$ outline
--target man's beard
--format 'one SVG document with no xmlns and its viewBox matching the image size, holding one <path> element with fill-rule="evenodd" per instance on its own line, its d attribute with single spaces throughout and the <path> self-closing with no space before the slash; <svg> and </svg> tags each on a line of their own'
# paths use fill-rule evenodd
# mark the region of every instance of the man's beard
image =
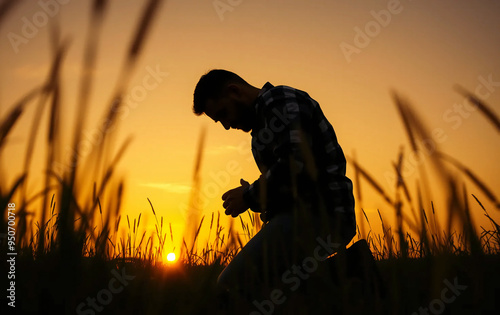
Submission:
<svg viewBox="0 0 500 315">
<path fill-rule="evenodd" d="M 247 107 L 242 103 L 240 103 L 238 107 L 240 109 L 238 114 L 239 114 L 240 119 L 236 125 L 235 127 L 245 132 L 250 132 L 253 128 L 252 124 L 252 120 L 251 118 L 253 114 L 252 110 Z"/>
</svg>

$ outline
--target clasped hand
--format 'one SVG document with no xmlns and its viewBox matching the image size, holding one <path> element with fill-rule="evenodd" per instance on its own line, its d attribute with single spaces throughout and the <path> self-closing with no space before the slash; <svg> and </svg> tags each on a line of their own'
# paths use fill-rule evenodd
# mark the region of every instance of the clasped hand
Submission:
<svg viewBox="0 0 500 315">
<path fill-rule="evenodd" d="M 226 215 L 231 215 L 232 217 L 236 217 L 240 214 L 246 211 L 249 207 L 243 198 L 243 192 L 245 188 L 249 186 L 249 183 L 242 179 L 240 181 L 241 186 L 235 188 L 228 191 L 222 195 L 222 200 L 224 200 L 223 207 L 226 209 L 225 212 Z"/>
</svg>

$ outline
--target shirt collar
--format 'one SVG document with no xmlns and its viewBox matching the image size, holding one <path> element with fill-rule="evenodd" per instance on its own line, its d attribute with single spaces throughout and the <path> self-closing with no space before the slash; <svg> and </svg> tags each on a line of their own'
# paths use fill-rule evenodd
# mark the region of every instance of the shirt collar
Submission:
<svg viewBox="0 0 500 315">
<path fill-rule="evenodd" d="M 261 89 L 258 95 L 258 97 L 259 97 L 263 94 L 269 90 L 274 87 L 270 82 L 266 82 L 262 88 Z"/>
<path fill-rule="evenodd" d="M 270 82 L 266 82 L 261 89 L 255 101 L 254 106 L 256 112 L 257 114 L 258 110 L 259 101 L 262 95 L 274 87 Z M 254 130 L 252 129 L 251 135 L 253 136 L 254 134 Z"/>
<path fill-rule="evenodd" d="M 263 86 L 259 92 L 259 93 L 254 103 L 255 110 L 257 111 L 258 110 L 257 106 L 258 108 L 259 101 L 262 95 L 274 87 L 270 82 L 266 82 Z"/>
</svg>

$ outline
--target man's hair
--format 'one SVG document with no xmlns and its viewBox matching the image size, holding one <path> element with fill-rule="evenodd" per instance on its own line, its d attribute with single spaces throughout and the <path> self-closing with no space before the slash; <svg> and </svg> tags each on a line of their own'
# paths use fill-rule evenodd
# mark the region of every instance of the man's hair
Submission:
<svg viewBox="0 0 500 315">
<path fill-rule="evenodd" d="M 227 70 L 217 69 L 213 69 L 201 77 L 195 88 L 193 100 L 193 111 L 196 115 L 200 115 L 204 113 L 206 109 L 206 102 L 210 99 L 218 99 L 221 95 L 224 88 L 231 83 L 237 83 L 249 85 L 246 81 L 236 74 Z"/>
</svg>

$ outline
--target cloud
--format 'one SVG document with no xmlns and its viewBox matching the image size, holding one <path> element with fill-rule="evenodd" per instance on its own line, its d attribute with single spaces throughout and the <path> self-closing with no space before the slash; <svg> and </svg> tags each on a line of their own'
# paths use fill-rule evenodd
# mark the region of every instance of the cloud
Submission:
<svg viewBox="0 0 500 315">
<path fill-rule="evenodd" d="M 140 186 L 148 187 L 152 188 L 161 189 L 171 193 L 175 193 L 182 194 L 189 193 L 191 190 L 191 186 L 182 184 L 174 183 L 143 183 L 145 184 L 140 184 Z"/>
<path fill-rule="evenodd" d="M 225 146 L 220 146 L 208 149 L 207 152 L 207 154 L 214 155 L 226 154 L 232 152 L 237 152 L 241 149 L 237 146 L 229 145 L 223 145 Z"/>
<path fill-rule="evenodd" d="M 50 63 L 38 64 L 28 63 L 19 66 L 14 69 L 14 75 L 22 79 L 37 80 L 42 81 L 46 79 L 49 74 L 50 70 Z M 64 74 L 70 77 L 79 77 L 83 74 L 81 66 L 79 63 L 67 61 L 64 65 Z M 101 76 L 105 73 L 102 67 L 94 69 L 93 74 L 95 76 Z M 90 70 L 86 69 L 84 70 L 86 73 L 90 73 Z"/>
</svg>

